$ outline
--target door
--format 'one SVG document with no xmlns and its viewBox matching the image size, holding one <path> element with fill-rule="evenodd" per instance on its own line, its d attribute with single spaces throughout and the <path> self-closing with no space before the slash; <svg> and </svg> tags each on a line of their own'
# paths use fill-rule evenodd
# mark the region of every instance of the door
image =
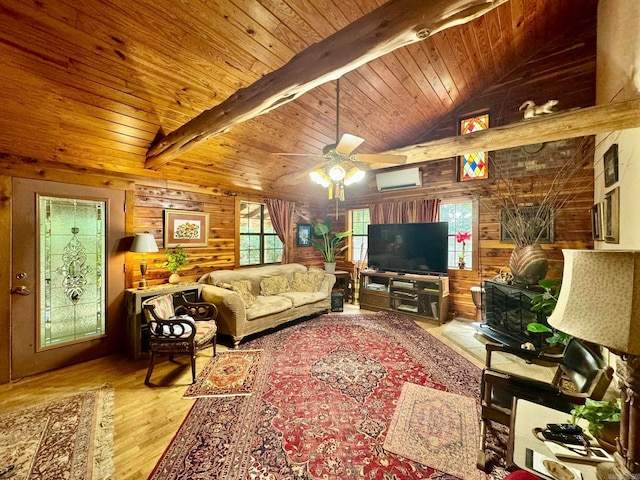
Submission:
<svg viewBox="0 0 640 480">
<path fill-rule="evenodd" d="M 124 203 L 126 194 L 122 191 L 26 179 L 14 179 L 12 200 L 11 378 L 15 379 L 106 355 L 118 350 L 121 333 L 122 301 L 124 286 L 124 252 L 118 252 L 118 246 L 125 233 Z"/>
</svg>

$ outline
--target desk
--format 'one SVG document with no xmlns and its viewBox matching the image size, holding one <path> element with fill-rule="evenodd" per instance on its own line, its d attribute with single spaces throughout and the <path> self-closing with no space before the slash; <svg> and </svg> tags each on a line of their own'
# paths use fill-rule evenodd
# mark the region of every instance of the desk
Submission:
<svg viewBox="0 0 640 480">
<path fill-rule="evenodd" d="M 507 453 L 507 465 L 514 465 L 537 475 L 541 474 L 526 467 L 526 448 L 530 449 L 553 458 L 553 455 L 543 442 L 535 437 L 531 430 L 537 427 L 545 427 L 547 423 L 567 423 L 570 414 L 553 409 L 520 399 L 514 399 L 512 414 L 512 424 L 510 429 L 509 442 Z M 596 480 L 596 463 L 580 463 L 572 462 L 563 459 L 562 462 L 581 471 L 584 480 Z M 578 423 L 586 432 L 588 423 L 581 419 Z"/>
<path fill-rule="evenodd" d="M 351 294 L 350 283 L 350 272 L 346 271 L 336 271 L 332 274 L 334 274 L 336 278 L 336 282 L 334 286 L 334 290 L 339 291 L 343 294 L 344 302 L 346 303 L 350 301 Z"/>
</svg>

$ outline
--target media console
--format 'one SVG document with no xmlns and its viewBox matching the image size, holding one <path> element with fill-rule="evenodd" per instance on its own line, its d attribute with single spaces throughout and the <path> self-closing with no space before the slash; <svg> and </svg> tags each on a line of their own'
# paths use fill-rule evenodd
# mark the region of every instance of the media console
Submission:
<svg viewBox="0 0 640 480">
<path fill-rule="evenodd" d="M 360 274 L 360 287 L 359 296 L 360 308 L 375 311 L 397 311 L 415 318 L 436 320 L 439 325 L 447 321 L 448 313 L 449 287 L 449 278 L 445 276 L 409 274 L 402 274 L 391 272 L 363 271 Z"/>
</svg>

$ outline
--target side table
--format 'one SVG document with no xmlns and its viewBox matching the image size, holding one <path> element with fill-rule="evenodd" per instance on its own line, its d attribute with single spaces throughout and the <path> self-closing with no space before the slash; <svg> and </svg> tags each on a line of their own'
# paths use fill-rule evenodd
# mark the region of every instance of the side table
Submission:
<svg viewBox="0 0 640 480">
<path fill-rule="evenodd" d="M 527 450 L 537 452 L 545 456 L 554 457 L 553 453 L 548 449 L 544 442 L 535 437 L 533 430 L 539 427 L 544 427 L 549 423 L 567 423 L 570 414 L 540 405 L 521 399 L 514 399 L 511 420 L 511 424 L 507 454 L 507 465 L 514 465 L 537 475 L 542 475 L 527 466 Z M 562 459 L 561 462 L 580 471 L 584 480 L 596 480 L 596 463 L 580 463 Z M 581 419 L 578 423 L 586 432 L 588 423 Z M 553 477 L 542 477 L 553 480 Z"/>
<path fill-rule="evenodd" d="M 143 289 L 131 288 L 125 290 L 126 328 L 127 336 L 126 341 L 127 353 L 129 357 L 135 360 L 145 357 L 148 353 L 148 334 L 146 321 L 142 312 L 142 302 L 151 297 L 171 293 L 183 293 L 188 301 L 197 302 L 200 297 L 201 285 L 194 282 L 175 284 L 165 284 L 148 287 Z"/>
<path fill-rule="evenodd" d="M 334 286 L 334 290 L 341 292 L 343 295 L 344 302 L 347 303 L 349 302 L 351 297 L 350 280 L 350 272 L 346 271 L 336 271 L 332 274 L 334 274 L 336 278 L 336 282 Z"/>
</svg>

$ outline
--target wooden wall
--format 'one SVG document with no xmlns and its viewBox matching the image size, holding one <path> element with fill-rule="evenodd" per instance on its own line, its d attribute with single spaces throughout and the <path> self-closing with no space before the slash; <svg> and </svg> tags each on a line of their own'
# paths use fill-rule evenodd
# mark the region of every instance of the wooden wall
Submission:
<svg viewBox="0 0 640 480">
<path fill-rule="evenodd" d="M 380 193 L 376 192 L 375 176 L 371 175 L 365 184 L 347 188 L 347 201 L 340 207 L 344 209 L 367 207 L 374 202 L 420 198 L 458 199 L 462 198 L 477 199 L 479 203 L 479 242 L 474 238 L 477 250 L 477 263 L 472 270 L 450 269 L 450 315 L 474 319 L 475 307 L 471 297 L 470 288 L 496 276 L 503 268 L 507 268 L 513 244 L 500 242 L 499 208 L 495 205 L 496 187 L 492 179 L 463 182 L 456 182 L 456 159 L 447 160 L 428 162 L 420 165 L 423 181 L 423 187 Z M 568 186 L 570 191 L 567 203 L 555 214 L 555 240 L 553 244 L 542 245 L 550 262 L 548 277 L 561 277 L 563 260 L 562 248 L 593 248 L 590 209 L 593 203 L 593 138 L 577 138 L 547 144 L 536 154 L 527 154 L 521 147 L 490 153 L 490 161 L 511 166 L 511 174 L 521 178 L 515 183 L 525 192 L 527 201 L 535 204 L 548 191 L 558 169 L 569 158 L 575 165 L 575 172 Z"/>
</svg>

